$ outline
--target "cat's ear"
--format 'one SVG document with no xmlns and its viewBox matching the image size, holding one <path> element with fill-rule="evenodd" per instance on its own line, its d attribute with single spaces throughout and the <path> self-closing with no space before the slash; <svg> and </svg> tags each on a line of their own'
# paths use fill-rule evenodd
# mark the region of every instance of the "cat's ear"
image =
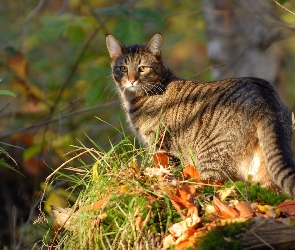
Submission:
<svg viewBox="0 0 295 250">
<path fill-rule="evenodd" d="M 114 37 L 112 35 L 108 35 L 106 38 L 106 44 L 111 58 L 115 58 L 121 55 L 124 46 Z"/>
<path fill-rule="evenodd" d="M 162 43 L 162 36 L 159 34 L 155 34 L 157 35 L 154 35 L 150 41 L 146 46 L 146 50 L 147 50 L 156 56 L 160 56 L 161 55 Z"/>
</svg>

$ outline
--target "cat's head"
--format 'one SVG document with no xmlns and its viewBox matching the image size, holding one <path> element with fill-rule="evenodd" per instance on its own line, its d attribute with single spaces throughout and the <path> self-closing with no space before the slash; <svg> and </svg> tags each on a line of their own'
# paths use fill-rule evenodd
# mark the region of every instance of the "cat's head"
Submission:
<svg viewBox="0 0 295 250">
<path fill-rule="evenodd" d="M 121 91 L 128 94 L 139 95 L 157 94 L 163 91 L 163 87 L 161 87 L 161 80 L 163 76 L 165 68 L 162 62 L 161 57 L 162 38 L 160 34 L 156 34 L 147 45 L 138 45 L 126 46 L 120 43 L 117 39 L 110 35 L 106 36 L 106 42 L 111 60 L 112 72 L 114 79 Z"/>
</svg>

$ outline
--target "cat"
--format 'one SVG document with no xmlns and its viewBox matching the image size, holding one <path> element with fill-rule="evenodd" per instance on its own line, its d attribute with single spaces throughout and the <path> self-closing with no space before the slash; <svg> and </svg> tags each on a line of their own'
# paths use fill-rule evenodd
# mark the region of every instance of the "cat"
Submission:
<svg viewBox="0 0 295 250">
<path fill-rule="evenodd" d="M 157 34 L 146 44 L 126 46 L 121 43 L 112 35 L 106 36 L 106 42 L 111 60 L 112 75 L 121 98 L 129 124 L 141 142 L 150 147 L 156 144 L 156 150 L 165 151 L 174 162 L 195 165 L 203 178 L 209 178 L 217 181 L 238 180 L 248 180 L 252 177 L 252 182 L 259 182 L 262 186 L 274 189 L 279 189 L 288 194 L 295 195 L 295 164 L 291 147 L 292 127 L 291 113 L 283 103 L 274 89 L 267 81 L 255 77 L 236 78 L 207 82 L 189 81 L 176 77 L 171 70 L 164 65 L 161 58 L 162 40 L 161 34 Z"/>
</svg>

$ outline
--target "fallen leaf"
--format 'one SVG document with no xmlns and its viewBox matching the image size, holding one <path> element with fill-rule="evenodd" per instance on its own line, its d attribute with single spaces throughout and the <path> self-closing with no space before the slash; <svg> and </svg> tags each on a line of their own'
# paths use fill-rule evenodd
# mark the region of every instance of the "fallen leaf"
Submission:
<svg viewBox="0 0 295 250">
<path fill-rule="evenodd" d="M 200 181 L 200 175 L 199 173 L 194 166 L 190 165 L 187 165 L 183 170 L 183 174 L 185 178 L 194 179 L 195 179 L 196 182 Z"/>
<path fill-rule="evenodd" d="M 73 209 L 69 208 L 64 208 L 52 205 L 50 205 L 51 208 L 50 213 L 55 220 L 59 226 L 63 227 L 68 230 L 73 231 L 76 227 L 72 221 L 75 221 L 76 217 L 76 214 Z"/>
<path fill-rule="evenodd" d="M 223 189 L 217 191 L 217 193 L 221 201 L 224 201 L 227 197 L 231 196 L 235 196 L 236 194 L 235 188 L 233 185 L 232 187 Z"/>
<path fill-rule="evenodd" d="M 194 198 L 196 193 L 196 187 L 190 185 L 186 182 L 181 186 L 180 190 L 184 191 L 190 195 L 191 200 L 192 202 Z"/>
<path fill-rule="evenodd" d="M 84 206 L 79 209 L 83 211 L 88 211 L 96 209 L 100 209 L 101 208 L 108 203 L 108 202 L 110 198 L 110 196 L 107 197 L 101 200 L 95 202 L 89 205 Z"/>
<path fill-rule="evenodd" d="M 187 229 L 195 229 L 201 221 L 201 218 L 196 214 L 192 214 L 191 216 L 185 219 L 185 221 Z"/>
<path fill-rule="evenodd" d="M 180 210 L 182 210 L 182 209 L 190 207 L 193 204 L 189 202 L 188 201 L 184 200 L 178 196 L 176 195 L 170 195 L 169 197 L 171 201 L 173 201 L 183 206 L 179 206 Z"/>
<path fill-rule="evenodd" d="M 165 168 L 167 168 L 168 167 L 169 159 L 166 153 L 160 152 L 158 152 L 153 155 L 153 158 L 156 165 L 156 167 L 160 167 L 161 166 Z"/>
<path fill-rule="evenodd" d="M 294 215 L 295 213 L 295 200 L 287 200 L 283 202 L 276 206 L 280 211 L 280 212 L 285 213 L 289 215 Z"/>
<path fill-rule="evenodd" d="M 239 216 L 239 212 L 235 209 L 231 207 L 230 207 L 224 203 L 220 201 L 217 197 L 213 196 L 213 201 L 214 207 L 217 213 L 221 216 L 226 219 L 229 219 L 234 218 Z"/>
<path fill-rule="evenodd" d="M 163 246 L 162 250 L 164 250 L 169 249 L 171 246 L 175 245 L 175 241 L 173 236 L 170 234 L 166 236 L 163 240 Z"/>
<path fill-rule="evenodd" d="M 176 195 L 178 195 L 182 200 L 187 201 L 191 203 L 193 202 L 193 198 L 191 194 L 185 190 L 181 189 L 177 189 Z"/>
<path fill-rule="evenodd" d="M 253 210 L 251 206 L 248 202 L 244 201 L 240 201 L 242 202 L 238 202 L 235 206 L 235 207 L 240 213 L 240 217 L 245 218 L 249 218 L 253 217 Z"/>
<path fill-rule="evenodd" d="M 279 216 L 280 212 L 280 210 L 272 206 L 268 205 L 257 205 L 257 208 L 259 212 L 264 213 L 267 217 L 271 218 L 275 218 Z"/>
<path fill-rule="evenodd" d="M 146 176 L 153 177 L 161 177 L 169 175 L 171 175 L 171 173 L 168 169 L 164 168 L 162 165 L 159 167 L 149 167 L 145 168 L 144 173 Z"/>
<path fill-rule="evenodd" d="M 180 223 L 176 223 L 172 225 L 168 228 L 169 233 L 174 237 L 177 238 L 184 234 L 184 229 L 181 222 Z"/>
</svg>

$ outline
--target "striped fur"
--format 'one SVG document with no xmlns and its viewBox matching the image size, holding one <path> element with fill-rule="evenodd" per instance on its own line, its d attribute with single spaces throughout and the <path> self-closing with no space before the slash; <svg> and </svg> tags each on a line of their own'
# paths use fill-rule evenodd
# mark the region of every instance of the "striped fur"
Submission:
<svg viewBox="0 0 295 250">
<path fill-rule="evenodd" d="M 221 181 L 230 180 L 247 180 L 251 174 L 253 182 L 259 182 L 264 186 L 275 189 L 279 188 L 284 192 L 295 195 L 295 165 L 291 148 L 292 125 L 291 114 L 270 84 L 264 80 L 257 78 L 240 78 L 209 82 L 186 81 L 176 77 L 170 70 L 163 65 L 161 55 L 162 37 L 157 33 L 147 45 L 124 46 L 112 36 L 107 36 L 107 46 L 110 54 L 113 77 L 119 91 L 129 124 L 142 142 L 150 146 L 156 144 L 157 150 L 164 150 L 175 159 L 180 159 L 186 164 L 195 164 L 203 177 Z"/>
</svg>

